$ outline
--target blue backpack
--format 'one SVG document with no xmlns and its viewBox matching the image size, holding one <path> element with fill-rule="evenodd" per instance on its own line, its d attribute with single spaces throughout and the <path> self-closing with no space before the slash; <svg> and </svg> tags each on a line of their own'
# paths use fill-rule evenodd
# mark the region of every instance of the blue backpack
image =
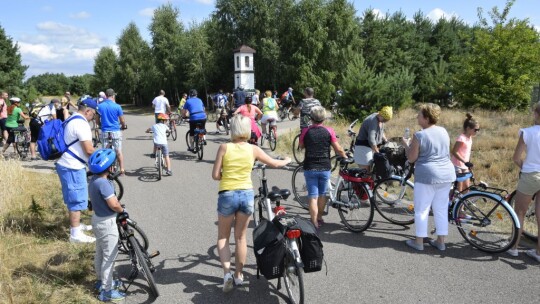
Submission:
<svg viewBox="0 0 540 304">
<path fill-rule="evenodd" d="M 37 141 L 38 150 L 43 160 L 54 160 L 60 158 L 63 153 L 67 152 L 82 163 L 87 163 L 68 149 L 79 140 L 77 139 L 66 145 L 64 138 L 64 130 L 67 123 L 74 119 L 83 119 L 83 117 L 79 115 L 74 115 L 63 122 L 59 119 L 55 119 L 48 121 L 41 127 Z"/>
</svg>

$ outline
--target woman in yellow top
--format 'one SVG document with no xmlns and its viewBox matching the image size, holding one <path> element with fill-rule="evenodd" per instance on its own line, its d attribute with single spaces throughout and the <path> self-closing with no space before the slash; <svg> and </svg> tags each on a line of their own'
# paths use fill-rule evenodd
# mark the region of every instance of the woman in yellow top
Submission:
<svg viewBox="0 0 540 304">
<path fill-rule="evenodd" d="M 242 115 L 236 115 L 231 120 L 231 143 L 221 144 L 218 150 L 212 173 L 212 179 L 220 181 L 217 211 L 218 215 L 218 236 L 217 247 L 224 273 L 224 283 L 223 292 L 230 292 L 233 287 L 233 275 L 230 269 L 231 254 L 229 240 L 232 224 L 235 223 L 234 234 L 236 244 L 234 281 L 235 285 L 243 285 L 243 276 L 242 271 L 246 260 L 247 250 L 246 232 L 252 214 L 254 210 L 254 193 L 251 178 L 251 174 L 254 161 L 258 160 L 272 167 L 281 167 L 291 162 L 290 158 L 279 160 L 273 159 L 257 146 L 248 144 L 251 134 L 251 119 Z"/>
</svg>

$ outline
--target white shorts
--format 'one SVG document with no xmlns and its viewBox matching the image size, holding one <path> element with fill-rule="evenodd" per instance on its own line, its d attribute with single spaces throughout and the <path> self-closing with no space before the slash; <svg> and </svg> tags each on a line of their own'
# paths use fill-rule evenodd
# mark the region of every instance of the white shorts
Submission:
<svg viewBox="0 0 540 304">
<path fill-rule="evenodd" d="M 364 166 L 368 166 L 373 159 L 373 152 L 371 148 L 371 147 L 362 146 L 356 145 L 355 147 L 354 156 L 354 160 L 356 164 Z"/>
<path fill-rule="evenodd" d="M 277 114 L 264 114 L 262 118 L 261 117 L 261 122 L 262 124 L 266 124 L 269 118 L 270 119 L 274 119 L 274 121 L 270 122 L 270 125 L 275 126 L 277 122 L 278 119 Z"/>
</svg>

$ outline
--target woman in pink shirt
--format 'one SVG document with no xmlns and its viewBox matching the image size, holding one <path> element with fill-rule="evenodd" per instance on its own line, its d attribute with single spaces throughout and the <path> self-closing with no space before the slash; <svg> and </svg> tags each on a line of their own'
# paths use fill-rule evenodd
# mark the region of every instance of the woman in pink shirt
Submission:
<svg viewBox="0 0 540 304">
<path fill-rule="evenodd" d="M 261 136 L 261 132 L 256 122 L 258 118 L 262 117 L 263 114 L 260 109 L 252 104 L 252 97 L 248 96 L 245 100 L 245 104 L 240 107 L 232 114 L 235 115 L 239 113 L 244 116 L 249 117 L 251 120 L 252 139 L 249 142 L 252 144 L 257 144 L 258 140 Z M 253 134 L 255 137 L 257 138 L 253 138 Z"/>
<path fill-rule="evenodd" d="M 476 135 L 476 133 L 480 131 L 480 127 L 478 122 L 473 118 L 472 114 L 467 113 L 466 118 L 463 124 L 463 133 L 458 136 L 455 143 L 451 153 L 451 160 L 453 164 L 456 169 L 456 174 L 468 172 L 469 170 L 467 166 L 470 164 L 470 159 L 472 144 L 472 137 Z M 458 183 L 458 189 L 460 192 L 468 188 L 470 184 L 470 180 L 466 180 L 466 181 Z"/>
</svg>

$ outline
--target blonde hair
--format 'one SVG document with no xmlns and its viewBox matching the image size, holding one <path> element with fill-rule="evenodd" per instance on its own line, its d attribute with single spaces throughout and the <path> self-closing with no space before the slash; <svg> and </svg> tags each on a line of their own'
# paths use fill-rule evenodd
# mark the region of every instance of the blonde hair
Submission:
<svg viewBox="0 0 540 304">
<path fill-rule="evenodd" d="M 265 96 L 267 97 L 271 97 L 272 96 L 272 92 L 270 90 L 266 90 L 268 91 L 265 91 Z"/>
<path fill-rule="evenodd" d="M 424 118 L 426 118 L 431 125 L 433 125 L 437 123 L 440 117 L 441 112 L 441 108 L 437 105 L 432 103 L 427 103 L 419 106 L 419 110 L 422 114 Z"/>
<path fill-rule="evenodd" d="M 256 89 L 258 90 L 255 90 L 255 92 L 258 96 L 260 94 L 260 90 Z"/>
<path fill-rule="evenodd" d="M 246 141 L 251 138 L 251 119 L 248 117 L 239 114 L 237 115 L 236 115 L 232 118 L 230 123 L 231 127 L 231 140 L 246 140 Z"/>
<path fill-rule="evenodd" d="M 311 120 L 317 123 L 321 123 L 325 120 L 326 116 L 326 112 L 324 108 L 321 106 L 315 106 L 311 108 L 310 112 Z"/>
</svg>

